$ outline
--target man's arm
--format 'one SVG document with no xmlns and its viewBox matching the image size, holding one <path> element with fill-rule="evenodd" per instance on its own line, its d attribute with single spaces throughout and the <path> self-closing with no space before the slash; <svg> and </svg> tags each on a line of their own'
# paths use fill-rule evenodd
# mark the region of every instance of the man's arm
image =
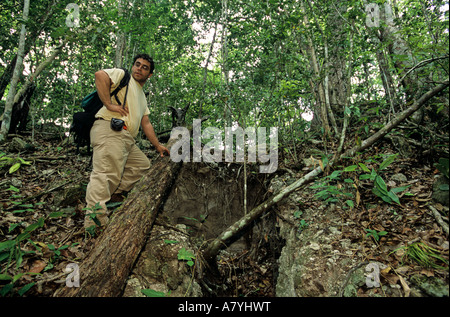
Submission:
<svg viewBox="0 0 450 317">
<path fill-rule="evenodd" d="M 100 99 L 109 111 L 118 112 L 122 116 L 126 116 L 128 113 L 128 107 L 123 108 L 122 106 L 112 104 L 111 99 L 110 93 L 112 82 L 110 78 L 107 73 L 102 70 L 95 72 L 95 81 L 98 95 Z"/>
<path fill-rule="evenodd" d="M 154 131 L 152 124 L 151 124 L 147 115 L 144 115 L 141 121 L 141 125 L 144 132 L 150 142 L 155 146 L 157 150 L 160 154 L 162 158 L 164 156 L 164 152 L 167 152 L 170 156 L 170 153 L 168 149 L 159 143 L 159 142 Z"/>
</svg>

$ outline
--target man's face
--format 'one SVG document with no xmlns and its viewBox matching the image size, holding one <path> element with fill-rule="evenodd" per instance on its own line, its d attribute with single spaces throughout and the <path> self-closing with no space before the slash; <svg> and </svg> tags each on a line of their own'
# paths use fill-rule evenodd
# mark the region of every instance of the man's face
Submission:
<svg viewBox="0 0 450 317">
<path fill-rule="evenodd" d="M 134 79 L 142 85 L 145 83 L 147 79 L 151 77 L 150 70 L 150 62 L 144 59 L 140 58 L 138 58 L 132 67 L 132 75 Z"/>
</svg>

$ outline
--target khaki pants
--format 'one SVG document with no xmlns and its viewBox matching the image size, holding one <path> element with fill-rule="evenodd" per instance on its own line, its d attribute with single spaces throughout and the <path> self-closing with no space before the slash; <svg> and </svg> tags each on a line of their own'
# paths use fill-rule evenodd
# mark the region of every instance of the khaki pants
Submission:
<svg viewBox="0 0 450 317">
<path fill-rule="evenodd" d="M 110 128 L 110 121 L 102 120 L 96 120 L 90 132 L 91 140 L 91 144 L 93 148 L 93 169 L 90 176 L 90 181 L 87 187 L 86 198 L 87 208 L 93 208 L 98 202 L 102 209 L 95 211 L 102 225 L 108 221 L 106 204 L 111 198 L 111 194 L 130 191 L 135 183 L 141 178 L 150 167 L 150 163 L 148 157 L 135 145 L 135 140 L 128 131 L 124 130 L 118 132 L 114 131 Z M 85 227 L 91 226 L 95 223 L 87 216 L 85 222 Z M 86 210 L 87 214 L 91 213 L 91 210 Z"/>
</svg>

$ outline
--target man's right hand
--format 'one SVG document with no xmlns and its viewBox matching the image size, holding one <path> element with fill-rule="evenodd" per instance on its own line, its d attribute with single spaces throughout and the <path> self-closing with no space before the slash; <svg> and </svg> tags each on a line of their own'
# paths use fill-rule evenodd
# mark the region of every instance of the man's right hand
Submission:
<svg viewBox="0 0 450 317">
<path fill-rule="evenodd" d="M 109 104 L 107 105 L 105 105 L 108 110 L 112 112 L 116 112 L 120 113 L 120 115 L 124 117 L 128 115 L 129 111 L 127 106 L 123 107 L 119 105 Z"/>
</svg>

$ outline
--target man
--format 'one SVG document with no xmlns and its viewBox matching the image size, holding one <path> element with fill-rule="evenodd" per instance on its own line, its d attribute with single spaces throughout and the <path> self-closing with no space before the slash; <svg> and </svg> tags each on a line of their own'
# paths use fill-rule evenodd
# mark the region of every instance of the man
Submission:
<svg viewBox="0 0 450 317">
<path fill-rule="evenodd" d="M 93 167 L 86 193 L 87 210 L 85 220 L 85 229 L 96 225 L 92 217 L 88 215 L 93 213 L 102 226 L 108 222 L 106 203 L 110 200 L 112 195 L 130 191 L 134 185 L 150 167 L 149 158 L 134 144 L 140 125 L 146 136 L 163 158 L 165 151 L 169 154 L 169 150 L 160 144 L 155 134 L 153 127 L 148 118 L 149 111 L 146 98 L 142 88 L 148 79 L 152 76 L 154 69 L 154 63 L 151 57 L 146 54 L 139 54 L 134 59 L 128 89 L 123 87 L 117 96 L 122 105 L 118 104 L 115 99 L 110 97 L 110 93 L 118 86 L 125 73 L 122 69 L 104 69 L 95 73 L 95 81 L 98 94 L 102 102 L 103 106 L 96 115 L 96 120 L 90 133 L 93 150 Z M 113 129 L 112 119 L 120 119 L 123 125 Z M 126 104 L 123 103 L 126 94 Z M 96 205 L 102 208 L 97 210 Z"/>
</svg>

